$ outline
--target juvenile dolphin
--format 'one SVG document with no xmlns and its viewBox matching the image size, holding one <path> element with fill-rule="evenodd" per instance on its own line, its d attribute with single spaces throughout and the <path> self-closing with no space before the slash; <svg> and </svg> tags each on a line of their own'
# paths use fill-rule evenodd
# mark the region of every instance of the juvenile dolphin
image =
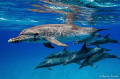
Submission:
<svg viewBox="0 0 120 79">
<path fill-rule="evenodd" d="M 87 38 L 80 40 L 78 40 L 72 44 L 86 43 L 89 41 L 90 41 L 97 38 L 101 37 L 102 36 L 98 33 L 96 33 Z"/>
<path fill-rule="evenodd" d="M 62 51 L 54 53 L 51 54 L 44 58 L 46 59 L 57 58 L 62 57 L 66 57 L 71 55 L 76 52 L 79 52 L 77 51 L 67 51 L 65 47 Z"/>
<path fill-rule="evenodd" d="M 77 40 L 85 39 L 85 38 L 90 36 L 99 31 L 103 30 L 107 30 L 110 28 L 106 29 L 98 29 L 91 27 L 82 27 L 72 24 L 67 23 L 65 24 L 51 24 L 41 25 L 26 29 L 22 31 L 18 37 L 12 38 L 8 40 L 8 42 L 13 43 L 27 42 L 36 43 L 43 43 L 44 45 L 45 46 L 49 48 L 54 48 L 50 43 L 60 46 L 68 46 L 68 45 L 61 43 L 63 42 L 67 42 Z"/>
<path fill-rule="evenodd" d="M 115 55 L 107 53 L 97 53 L 92 56 L 84 60 L 79 68 L 80 69 L 84 67 L 89 65 L 93 67 L 99 67 L 97 66 L 96 66 L 93 64 L 101 60 L 108 58 L 116 58 L 120 59 L 120 58 Z"/>
<path fill-rule="evenodd" d="M 103 48 L 96 47 L 94 48 L 87 48 L 85 43 L 80 51 L 75 53 L 66 59 L 64 64 L 62 65 L 65 65 L 71 63 L 75 63 L 80 64 L 80 61 L 91 56 L 96 53 L 101 52 L 107 51 L 111 51 L 111 50 Z"/>
<path fill-rule="evenodd" d="M 114 39 L 112 39 L 108 37 L 110 34 L 108 34 L 103 38 L 101 38 L 91 42 L 92 43 L 87 43 L 87 45 L 97 45 L 95 46 L 100 47 L 99 45 L 109 43 L 118 43 L 118 41 Z"/>
<path fill-rule="evenodd" d="M 61 57 L 59 58 L 55 58 L 49 59 L 40 63 L 39 65 L 34 68 L 34 69 L 43 68 L 47 68 L 49 70 L 53 70 L 49 67 L 59 65 L 64 63 L 64 62 L 66 58 L 67 57 Z"/>
</svg>

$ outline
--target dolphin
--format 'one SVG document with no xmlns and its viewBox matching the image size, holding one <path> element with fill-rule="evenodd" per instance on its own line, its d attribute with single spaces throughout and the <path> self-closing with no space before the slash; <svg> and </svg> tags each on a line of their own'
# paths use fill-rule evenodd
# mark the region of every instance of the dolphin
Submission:
<svg viewBox="0 0 120 79">
<path fill-rule="evenodd" d="M 67 51 L 66 48 L 66 46 L 62 51 L 53 53 L 49 55 L 46 57 L 44 58 L 47 59 L 55 58 L 66 57 L 72 55 L 72 54 L 78 52 L 76 51 Z"/>
<path fill-rule="evenodd" d="M 63 64 L 66 59 L 66 57 L 61 57 L 59 58 L 55 58 L 49 59 L 40 63 L 41 64 L 37 65 L 34 69 L 43 68 L 47 68 L 49 70 L 53 70 L 49 67 L 58 65 Z"/>
<path fill-rule="evenodd" d="M 95 53 L 107 51 L 112 51 L 109 49 L 101 48 L 97 47 L 91 48 L 86 47 L 86 45 L 85 43 L 80 51 L 75 53 L 66 59 L 64 64 L 62 65 L 65 65 L 70 63 L 74 63 L 81 64 L 81 62 L 80 61 L 89 57 L 95 54 Z"/>
<path fill-rule="evenodd" d="M 80 67 L 78 68 L 80 69 L 84 67 L 89 65 L 93 67 L 99 67 L 97 66 L 96 66 L 93 64 L 101 60 L 108 58 L 116 58 L 120 59 L 120 58 L 115 55 L 107 53 L 97 53 L 95 54 L 90 57 L 89 57 L 83 61 Z"/>
<path fill-rule="evenodd" d="M 26 29 L 22 31 L 19 35 L 19 36 L 9 39 L 8 42 L 13 43 L 27 42 L 34 43 L 43 43 L 44 45 L 45 46 L 49 48 L 54 48 L 51 44 L 51 43 L 56 45 L 59 46 L 65 46 L 65 47 L 69 45 L 62 43 L 63 42 L 69 42 L 71 41 L 84 39 L 89 37 L 95 33 L 99 31 L 106 30 L 110 29 L 111 28 L 103 29 L 98 29 L 91 27 L 84 27 L 78 26 L 74 24 L 67 23 L 65 24 L 52 24 L 40 25 Z"/>
<path fill-rule="evenodd" d="M 99 33 L 94 33 L 96 34 L 90 35 L 92 36 L 81 40 L 78 40 L 72 44 L 86 43 L 89 41 L 90 41 L 97 38 L 102 37 Z"/>
<path fill-rule="evenodd" d="M 89 45 L 96 45 L 97 47 L 101 47 L 98 45 L 109 43 L 118 43 L 118 41 L 114 39 L 107 37 L 111 34 L 107 34 L 104 38 L 101 38 L 93 41 L 89 43 L 86 44 Z"/>
</svg>

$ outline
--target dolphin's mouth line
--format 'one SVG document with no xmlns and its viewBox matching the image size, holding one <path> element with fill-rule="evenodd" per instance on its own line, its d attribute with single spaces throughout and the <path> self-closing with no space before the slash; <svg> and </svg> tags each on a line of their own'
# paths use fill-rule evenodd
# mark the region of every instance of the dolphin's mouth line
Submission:
<svg viewBox="0 0 120 79">
<path fill-rule="evenodd" d="M 18 43 L 23 41 L 17 40 L 9 39 L 8 42 L 11 43 Z"/>
<path fill-rule="evenodd" d="M 25 37 L 26 36 L 17 36 L 19 37 L 12 38 L 7 41 L 10 43 L 19 43 L 24 41 Z"/>
</svg>

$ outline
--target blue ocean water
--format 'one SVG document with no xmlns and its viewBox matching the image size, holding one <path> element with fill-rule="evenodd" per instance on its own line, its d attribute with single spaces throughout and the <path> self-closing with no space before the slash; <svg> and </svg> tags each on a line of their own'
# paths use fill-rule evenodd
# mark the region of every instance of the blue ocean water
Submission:
<svg viewBox="0 0 120 79">
<path fill-rule="evenodd" d="M 87 2 L 85 1 L 81 2 L 82 6 L 78 3 L 72 3 L 78 0 L 67 0 L 72 2 L 64 2 L 64 0 L 54 0 L 56 3 L 60 1 L 66 5 L 62 6 L 49 3 L 53 0 L 20 0 L 7 0 L 0 0 L 0 32 L 1 36 L 0 47 L 0 79 L 103 79 L 119 79 L 120 77 L 120 60 L 116 59 L 105 59 L 94 64 L 100 67 L 94 68 L 90 66 L 85 67 L 81 69 L 79 69 L 79 65 L 73 63 L 65 66 L 60 65 L 52 67 L 50 67 L 54 70 L 50 71 L 45 68 L 35 69 L 33 68 L 41 62 L 45 60 L 46 59 L 43 58 L 52 53 L 61 51 L 65 47 L 61 47 L 54 45 L 52 45 L 56 47 L 53 49 L 47 48 L 42 45 L 44 44 L 38 43 L 8 43 L 8 39 L 18 36 L 21 31 L 27 28 L 29 28 L 37 25 L 50 24 L 63 24 L 65 21 L 65 13 L 68 12 L 72 12 L 72 8 L 66 8 L 64 7 L 70 5 L 74 5 L 78 6 L 80 11 L 78 15 L 76 15 L 76 20 L 74 20 L 74 23 L 80 26 L 88 27 L 105 28 L 112 28 L 109 30 L 98 32 L 104 36 L 110 33 L 110 38 L 114 38 L 120 42 L 120 26 L 120 16 L 119 11 L 120 13 L 120 8 L 119 6 L 120 2 L 117 0 L 104 0 L 109 2 L 109 7 L 103 6 L 96 7 L 94 6 L 93 8 L 92 4 L 88 6 L 88 4 L 83 2 Z M 105 53 L 108 53 L 114 54 L 120 57 L 120 44 L 116 44 L 111 43 L 102 45 L 101 46 L 105 48 L 111 49 L 113 50 Z M 71 42 L 64 42 L 70 46 L 66 50 L 72 51 L 76 51 L 80 50 L 83 44 L 72 45 L 74 41 Z M 101 1 L 102 6 L 103 4 L 108 6 L 108 3 L 104 4 L 103 2 L 102 4 L 102 0 L 97 0 L 98 2 Z M 52 6 L 52 10 L 48 9 L 46 8 L 50 6 Z M 116 1 L 116 3 L 112 3 L 112 1 Z"/>
</svg>

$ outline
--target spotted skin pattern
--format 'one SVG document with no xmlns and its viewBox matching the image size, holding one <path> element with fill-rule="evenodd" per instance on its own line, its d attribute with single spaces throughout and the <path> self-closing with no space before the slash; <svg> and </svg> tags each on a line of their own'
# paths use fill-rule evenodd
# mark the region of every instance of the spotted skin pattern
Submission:
<svg viewBox="0 0 120 79">
<path fill-rule="evenodd" d="M 83 27 L 72 24 L 48 24 L 46 25 L 41 25 L 26 29 L 22 31 L 18 37 L 12 38 L 8 40 L 8 42 L 15 43 L 24 42 L 39 43 L 51 43 L 55 44 L 59 46 L 69 46 L 67 45 L 62 43 L 62 42 L 66 42 L 78 40 L 85 39 L 87 37 L 88 37 L 97 32 L 97 29 L 96 29 L 92 27 Z"/>
</svg>

